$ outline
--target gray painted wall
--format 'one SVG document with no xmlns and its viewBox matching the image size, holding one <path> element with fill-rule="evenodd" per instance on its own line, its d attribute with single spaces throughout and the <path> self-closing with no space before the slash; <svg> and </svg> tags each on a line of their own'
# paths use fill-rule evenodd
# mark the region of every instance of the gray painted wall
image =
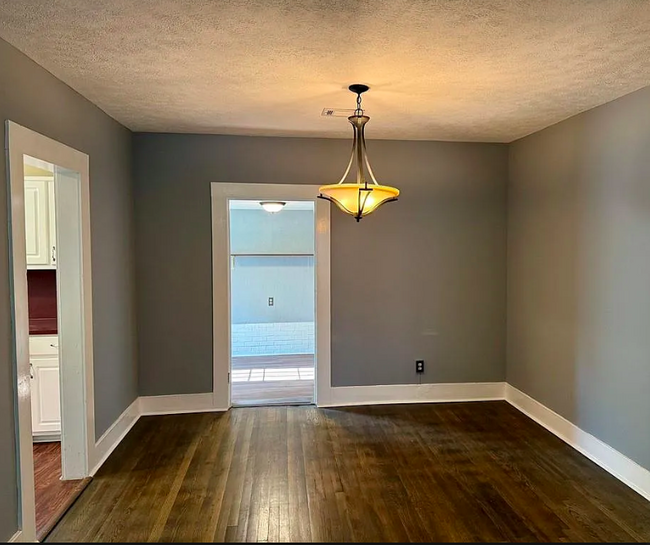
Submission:
<svg viewBox="0 0 650 545">
<path fill-rule="evenodd" d="M 130 132 L 7 43 L 0 40 L 0 117 L 3 123 L 0 139 L 4 150 L 4 121 L 9 119 L 89 154 L 90 159 L 94 327 L 94 343 L 96 432 L 99 437 L 137 396 L 134 295 L 133 244 L 133 211 L 131 185 L 131 136 Z M 14 410 L 15 384 L 12 357 L 13 349 L 10 302 L 6 164 L 4 151 L 0 156 L 0 178 L 3 188 L 0 192 L 0 491 L 0 541 L 10 538 L 17 529 L 17 495 Z"/>
<path fill-rule="evenodd" d="M 314 322 L 314 261 L 312 256 L 234 256 L 234 265 L 231 269 L 231 315 L 233 324 L 251 323 Z M 230 211 L 230 241 L 232 254 L 274 254 L 311 254 L 314 250 L 314 211 L 283 209 L 280 213 L 271 214 L 261 209 L 256 210 L 236 209 Z M 274 297 L 274 306 L 268 306 L 268 297 Z"/>
<path fill-rule="evenodd" d="M 414 371 L 414 359 L 423 358 L 428 362 L 423 382 L 501 381 L 505 376 L 505 303 L 507 146 L 498 144 L 386 141 L 373 141 L 370 125 L 368 149 L 378 179 L 399 186 L 404 197 L 358 223 L 334 208 L 332 214 L 332 378 L 334 386 L 414 383 L 419 380 Z M 246 137 L 207 135 L 135 134 L 134 141 L 138 307 L 139 385 L 141 395 L 210 392 L 212 382 L 210 181 L 328 184 L 339 179 L 349 154 L 350 140 Z"/>
<path fill-rule="evenodd" d="M 650 469 L 650 261 L 650 87 L 569 119 L 511 145 L 508 238 L 508 355 L 507 378 L 510 383 L 642 465 Z"/>
</svg>

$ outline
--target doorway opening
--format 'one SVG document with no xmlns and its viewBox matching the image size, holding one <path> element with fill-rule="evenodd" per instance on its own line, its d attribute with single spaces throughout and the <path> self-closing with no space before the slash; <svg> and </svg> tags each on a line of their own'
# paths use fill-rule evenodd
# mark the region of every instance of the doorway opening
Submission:
<svg viewBox="0 0 650 545">
<path fill-rule="evenodd" d="M 58 308 L 60 304 L 57 287 L 57 233 L 55 164 L 24 155 L 25 239 L 28 299 L 30 383 L 36 519 L 36 538 L 41 542 L 88 484 L 89 478 L 63 480 L 62 431 L 61 421 L 62 365 L 59 350 Z M 69 173 L 73 177 L 78 177 L 78 173 Z"/>
<path fill-rule="evenodd" d="M 230 269 L 231 401 L 234 406 L 285 404 L 310 404 L 314 402 L 315 374 L 315 269 L 314 264 L 315 210 L 313 201 L 289 201 L 229 200 Z"/>
<path fill-rule="evenodd" d="M 15 373 L 17 385 L 17 438 L 21 541 L 41 541 L 87 485 L 95 443 L 94 414 L 92 319 L 88 156 L 8 120 L 7 129 L 10 199 L 10 272 Z"/>
<path fill-rule="evenodd" d="M 210 406 L 212 410 L 228 410 L 232 404 L 232 386 L 231 375 L 234 370 L 232 364 L 231 303 L 231 276 L 233 269 L 230 234 L 230 201 L 252 201 L 257 209 L 261 202 L 275 201 L 275 206 L 267 204 L 265 208 L 277 208 L 277 202 L 296 202 L 306 206 L 312 215 L 312 222 L 308 229 L 313 239 L 312 257 L 313 262 L 314 336 L 313 360 L 314 388 L 310 390 L 312 402 L 320 406 L 330 406 L 332 396 L 331 379 L 331 341 L 330 250 L 330 202 L 318 198 L 318 186 L 262 183 L 235 183 L 211 182 L 212 241 L 213 392 Z M 293 379 L 301 379 L 301 366 L 292 361 L 292 365 L 285 368 Z M 240 375 L 247 379 L 240 382 L 250 382 L 250 378 L 260 377 L 259 371 L 250 367 Z M 273 297 L 273 307 L 280 302 L 278 296 L 268 293 L 261 302 L 269 306 L 269 297 Z M 311 373 L 307 370 L 302 373 L 302 381 L 307 384 Z M 263 257 L 259 259 L 275 259 L 282 256 Z M 280 214 L 290 211 L 281 206 Z M 292 248 L 289 253 L 302 253 Z M 300 239 L 300 233 L 294 232 L 296 239 Z M 266 381 L 267 385 L 282 381 Z M 239 265 L 235 256 L 235 270 Z M 262 368 L 266 370 L 266 363 L 261 363 Z M 297 354 L 301 358 L 310 354 Z M 269 379 L 275 374 L 271 370 Z M 296 257 L 309 258 L 309 255 Z M 273 403 L 267 399 L 265 403 Z"/>
</svg>

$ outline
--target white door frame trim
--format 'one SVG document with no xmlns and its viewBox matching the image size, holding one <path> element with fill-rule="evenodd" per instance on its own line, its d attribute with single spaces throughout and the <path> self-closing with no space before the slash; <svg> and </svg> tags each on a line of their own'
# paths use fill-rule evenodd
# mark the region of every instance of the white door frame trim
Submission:
<svg viewBox="0 0 650 545">
<path fill-rule="evenodd" d="M 224 183 L 212 182 L 211 189 L 212 231 L 213 368 L 213 407 L 218 410 L 227 410 L 230 406 L 230 385 L 228 381 L 231 348 L 230 329 L 230 277 L 229 242 L 229 200 L 260 200 L 309 201 L 314 202 L 315 218 L 315 287 L 316 369 L 315 404 L 326 406 L 330 404 L 331 394 L 331 309 L 330 286 L 330 202 L 317 198 L 319 186 L 311 185 L 235 183 Z"/>
<path fill-rule="evenodd" d="M 89 161 L 88 155 L 17 124 L 7 120 L 5 130 L 10 192 L 9 212 L 12 313 L 14 336 L 14 356 L 17 386 L 17 445 L 19 460 L 19 497 L 21 540 L 36 542 L 34 478 L 29 360 L 29 331 L 24 200 L 24 154 L 56 165 L 61 168 L 61 179 L 68 177 L 66 193 L 75 197 L 79 224 L 77 228 L 80 238 L 70 249 L 74 256 L 74 267 L 78 267 L 80 278 L 66 280 L 66 287 L 73 283 L 79 290 L 75 295 L 77 318 L 60 329 L 74 332 L 59 342 L 61 353 L 67 351 L 71 362 L 66 369 L 60 364 L 61 373 L 70 381 L 62 380 L 62 431 L 64 435 L 64 474 L 68 479 L 87 475 L 94 464 L 95 442 L 91 260 Z M 77 185 L 71 187 L 69 170 L 78 174 Z"/>
</svg>

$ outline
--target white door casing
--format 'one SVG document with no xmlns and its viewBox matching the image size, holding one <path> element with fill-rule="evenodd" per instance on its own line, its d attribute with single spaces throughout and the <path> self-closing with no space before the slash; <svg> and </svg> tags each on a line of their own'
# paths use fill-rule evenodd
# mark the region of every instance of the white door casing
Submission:
<svg viewBox="0 0 650 545">
<path fill-rule="evenodd" d="M 26 155 L 55 165 L 54 180 L 56 216 L 63 221 L 57 222 L 57 252 L 65 259 L 57 259 L 59 270 L 57 277 L 58 300 L 65 302 L 59 309 L 60 384 L 63 452 L 63 479 L 84 478 L 96 463 L 95 440 L 92 317 L 92 284 L 91 261 L 89 156 L 8 120 L 5 125 L 10 192 L 9 209 L 10 245 L 10 280 L 12 291 L 12 322 L 14 329 L 14 356 L 17 385 L 17 438 L 19 461 L 19 521 L 22 541 L 36 541 L 31 395 L 27 282 L 24 163 Z"/>
<path fill-rule="evenodd" d="M 94 448 L 94 418 L 92 424 L 92 435 L 89 436 L 90 414 L 86 406 L 86 391 L 93 386 L 87 383 L 85 375 L 89 372 L 86 362 L 92 362 L 92 320 L 90 297 L 85 284 L 90 273 L 90 240 L 89 209 L 83 210 L 83 186 L 80 182 L 78 171 L 55 165 L 56 234 L 57 240 L 57 285 L 58 347 L 61 381 L 61 438 L 63 479 L 79 479 L 88 476 L 92 463 L 88 459 Z M 69 241 L 82 241 L 86 235 L 88 239 L 87 246 Z"/>
<path fill-rule="evenodd" d="M 229 382 L 231 347 L 230 270 L 229 200 L 314 201 L 315 233 L 314 256 L 315 264 L 315 327 L 316 331 L 315 356 L 316 371 L 315 376 L 315 404 L 320 405 L 329 405 L 331 396 L 331 346 L 330 255 L 330 202 L 318 198 L 318 185 L 220 183 L 212 182 L 211 186 L 212 228 L 213 328 L 213 405 L 216 409 L 227 410 L 230 406 L 230 386 Z"/>
<path fill-rule="evenodd" d="M 53 178 L 48 184 L 48 206 L 49 228 L 49 246 L 48 250 L 49 258 L 49 263 L 52 268 L 56 269 L 56 247 L 57 241 L 56 218 L 56 188 Z"/>
</svg>

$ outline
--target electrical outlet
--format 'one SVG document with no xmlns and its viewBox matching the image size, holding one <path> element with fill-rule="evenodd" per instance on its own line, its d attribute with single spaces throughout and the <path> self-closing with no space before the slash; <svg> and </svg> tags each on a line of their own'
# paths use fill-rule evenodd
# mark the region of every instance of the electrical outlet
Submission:
<svg viewBox="0 0 650 545">
<path fill-rule="evenodd" d="M 273 297 L 269 297 L 268 300 L 268 306 L 274 306 L 274 299 Z"/>
<path fill-rule="evenodd" d="M 416 363 L 416 373 L 420 374 L 423 373 L 424 373 L 424 360 L 416 360 L 415 365 Z"/>
</svg>

